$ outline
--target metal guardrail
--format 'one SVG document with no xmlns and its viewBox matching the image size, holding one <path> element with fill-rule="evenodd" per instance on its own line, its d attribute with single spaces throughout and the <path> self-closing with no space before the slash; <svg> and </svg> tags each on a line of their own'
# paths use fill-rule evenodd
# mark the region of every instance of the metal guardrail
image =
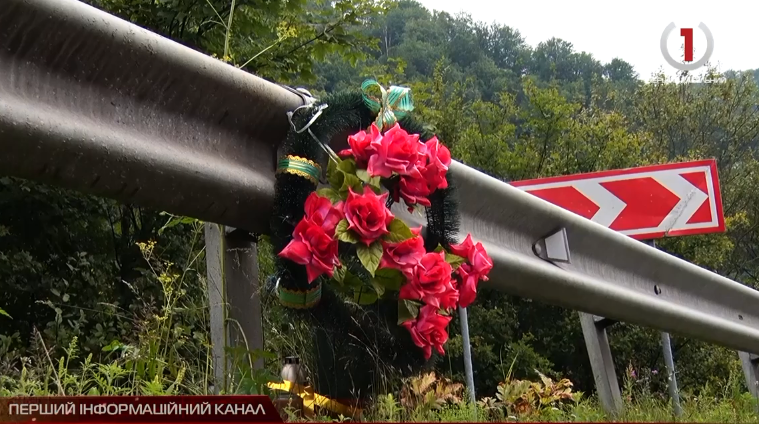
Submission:
<svg viewBox="0 0 759 424">
<path fill-rule="evenodd" d="M 3 0 L 0 10 L 0 173 L 61 185 L 73 189 L 257 231 L 265 230 L 267 221 L 259 218 L 267 216 L 273 195 L 274 144 L 283 139 L 289 125 L 284 112 L 304 103 L 299 95 L 74 0 Z"/>
<path fill-rule="evenodd" d="M 734 349 L 759 352 L 759 292 L 644 244 L 544 201 L 463 165 L 456 164 L 452 167 L 459 190 L 463 232 L 471 232 L 476 239 L 483 240 L 496 265 L 490 285 L 500 290 L 613 319 L 642 325 L 717 343 Z M 564 227 L 571 257 L 571 264 L 554 263 L 538 258 L 533 250 L 534 243 Z"/>
<path fill-rule="evenodd" d="M 285 112 L 301 105 L 304 100 L 294 93 L 73 0 L 4 0 L 0 13 L 0 174 L 18 176 L 258 232 L 266 232 L 273 193 L 275 144 L 284 137 L 287 127 Z M 638 324 L 715 343 L 746 352 L 759 352 L 759 292 L 655 249 L 564 210 L 459 163 L 454 163 L 462 216 L 461 230 L 484 242 L 495 263 L 489 285 L 499 290 L 615 320 Z M 610 356 L 601 319 L 583 320 L 583 326 L 600 393 L 603 385 L 616 386 L 616 377 L 608 375 Z M 571 262 L 552 262 L 537 256 L 534 244 L 561 229 L 571 257 Z M 756 395 L 756 367 L 747 354 L 742 354 L 749 386 Z M 401 211 L 397 212 L 412 222 L 420 220 Z M 595 321 L 597 332 L 590 331 Z"/>
</svg>

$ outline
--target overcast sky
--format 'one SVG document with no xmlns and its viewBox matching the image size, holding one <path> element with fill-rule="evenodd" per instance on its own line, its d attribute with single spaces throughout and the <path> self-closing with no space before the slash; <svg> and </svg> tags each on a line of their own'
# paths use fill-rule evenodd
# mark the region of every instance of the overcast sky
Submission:
<svg viewBox="0 0 759 424">
<path fill-rule="evenodd" d="M 721 70 L 742 70 L 759 68 L 759 50 L 754 44 L 759 24 L 759 0 L 688 1 L 674 0 L 637 0 L 633 1 L 569 0 L 516 1 L 494 0 L 418 0 L 429 9 L 442 10 L 453 14 L 463 11 L 471 14 L 475 20 L 503 24 L 518 30 L 529 45 L 534 46 L 553 37 L 558 37 L 573 44 L 576 51 L 586 51 L 605 64 L 617 56 L 633 65 L 641 78 L 649 80 L 651 74 L 661 68 L 671 77 L 675 72 L 664 60 L 659 45 L 660 37 L 668 24 L 673 21 L 678 29 L 671 32 L 668 43 L 672 57 L 682 59 L 682 39 L 678 28 L 694 28 L 694 59 L 699 60 L 705 48 L 706 38 L 697 27 L 701 21 L 710 29 L 714 40 L 714 51 L 710 62 Z"/>
</svg>

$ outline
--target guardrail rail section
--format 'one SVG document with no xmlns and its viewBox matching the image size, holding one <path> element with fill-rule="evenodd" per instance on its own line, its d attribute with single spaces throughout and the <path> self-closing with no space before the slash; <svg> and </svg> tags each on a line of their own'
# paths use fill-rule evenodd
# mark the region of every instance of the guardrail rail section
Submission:
<svg viewBox="0 0 759 424">
<path fill-rule="evenodd" d="M 305 103 L 302 95 L 249 74 L 74 0 L 4 0 L 0 19 L 0 174 L 25 178 L 205 220 L 209 286 L 218 388 L 224 376 L 224 344 L 235 344 L 241 335 L 226 327 L 227 317 L 237 318 L 252 348 L 262 346 L 260 304 L 257 298 L 257 267 L 253 234 L 265 233 L 272 204 L 276 147 L 287 131 L 286 112 Z M 604 328 L 613 320 L 634 323 L 739 349 L 749 388 L 757 396 L 756 356 L 746 352 L 759 352 L 759 292 L 674 257 L 566 211 L 461 164 L 453 162 L 451 169 L 458 179 L 463 233 L 470 232 L 485 244 L 495 263 L 488 285 L 498 290 L 581 311 L 581 321 L 601 400 L 609 412 L 619 411 L 622 401 Z"/>
</svg>

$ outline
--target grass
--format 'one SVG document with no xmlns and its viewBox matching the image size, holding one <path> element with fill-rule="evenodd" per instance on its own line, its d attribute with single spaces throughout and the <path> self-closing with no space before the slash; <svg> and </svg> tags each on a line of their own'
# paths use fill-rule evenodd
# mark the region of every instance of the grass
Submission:
<svg viewBox="0 0 759 424">
<path fill-rule="evenodd" d="M 401 395 L 390 394 L 379 397 L 365 413 L 363 420 L 371 422 L 472 422 L 604 422 L 611 421 L 634 422 L 723 422 L 738 423 L 759 422 L 755 400 L 735 383 L 717 390 L 705 388 L 699 397 L 685 396 L 682 402 L 683 414 L 679 419 L 673 416 L 671 406 L 666 397 L 631 384 L 627 378 L 623 389 L 624 413 L 611 420 L 603 411 L 594 397 L 566 402 L 550 402 L 525 413 L 517 414 L 510 408 L 491 409 L 481 404 L 476 406 L 457 401 L 466 397 L 460 392 L 454 397 L 457 402 L 423 399 L 428 391 L 420 391 L 419 402 L 409 402 Z M 150 367 L 153 363 L 165 363 L 167 358 L 135 359 L 134 352 L 125 352 L 111 363 L 92 363 L 91 355 L 79 362 L 75 339 L 66 350 L 66 355 L 56 362 L 46 361 L 35 364 L 28 358 L 24 358 L 18 374 L 0 376 L 0 396 L 98 395 L 165 395 L 181 393 L 190 394 L 211 394 L 197 385 L 184 379 L 185 375 L 204 375 L 210 380 L 210 368 L 181 371 L 174 379 L 161 378 L 156 373 L 151 380 L 137 370 Z M 322 415 L 308 421 L 330 422 L 348 420 Z M 290 410 L 290 421 L 307 422 Z M 250 387 L 240 383 L 241 388 Z"/>
<path fill-rule="evenodd" d="M 131 312 L 130 328 L 137 329 L 124 341 L 113 341 L 96 353 L 82 354 L 76 335 L 63 350 L 47 345 L 45 336 L 38 331 L 34 333 L 34 349 L 22 353 L 12 350 L 8 337 L 0 336 L 0 396 L 212 394 L 217 388 L 213 387 L 204 274 L 197 265 L 203 261 L 202 249 L 192 249 L 183 265 L 179 266 L 157 258 L 155 243 L 139 245 L 150 268 L 146 273 L 163 294 L 156 306 L 148 303 Z M 696 396 L 685 393 L 682 400 L 683 416 L 674 417 L 666 395 L 651 391 L 644 379 L 638 380 L 630 369 L 623 379 L 623 412 L 615 417 L 606 416 L 596 398 L 572 392 L 569 380 L 553 381 L 540 374 L 542 380 L 535 382 L 515 380 L 509 375 L 499 387 L 497 398 L 482 398 L 477 405 L 466 404 L 463 385 L 429 374 L 406 380 L 392 393 L 378 396 L 364 414 L 363 421 L 378 422 L 402 421 L 407 422 L 603 422 L 612 421 L 635 422 L 759 422 L 755 400 L 742 388 L 740 368 L 736 367 L 722 387 L 703 387 Z M 267 366 L 263 371 L 250 368 L 251 358 L 234 362 L 238 376 L 227 387 L 219 388 L 222 393 L 249 394 L 268 393 L 265 382 L 277 380 L 280 365 L 277 357 L 299 350 L 298 340 L 308 339 L 292 335 L 306 329 L 287 327 L 287 320 L 278 319 L 272 311 L 266 311 L 267 348 L 280 355 L 264 354 Z M 192 243 L 200 245 L 201 223 L 195 221 L 182 224 L 191 226 L 193 232 Z M 349 421 L 343 417 L 321 415 L 309 421 Z M 234 356 L 252 354 L 244 348 L 229 351 Z M 306 421 L 290 409 L 290 421 Z M 269 265 L 265 256 L 261 261 L 263 276 Z M 271 255 L 262 243 L 262 255 Z"/>
</svg>

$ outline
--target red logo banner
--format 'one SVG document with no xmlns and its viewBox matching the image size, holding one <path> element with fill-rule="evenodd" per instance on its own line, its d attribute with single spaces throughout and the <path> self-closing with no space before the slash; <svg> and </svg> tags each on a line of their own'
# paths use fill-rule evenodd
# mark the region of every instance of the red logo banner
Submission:
<svg viewBox="0 0 759 424">
<path fill-rule="evenodd" d="M 131 423 L 157 424 L 163 423 L 281 423 L 282 419 L 268 396 L 101 396 L 0 398 L 0 422 L 7 423 Z"/>
</svg>

